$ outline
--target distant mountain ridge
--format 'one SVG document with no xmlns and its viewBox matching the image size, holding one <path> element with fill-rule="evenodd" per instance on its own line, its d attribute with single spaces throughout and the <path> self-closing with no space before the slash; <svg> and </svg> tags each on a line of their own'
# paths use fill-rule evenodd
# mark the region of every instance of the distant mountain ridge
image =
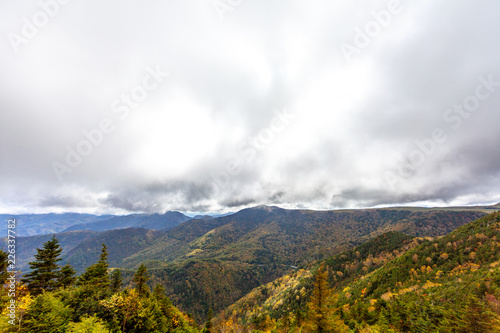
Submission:
<svg viewBox="0 0 500 333">
<path fill-rule="evenodd" d="M 172 228 L 191 218 L 179 212 L 173 211 L 162 214 L 134 214 L 121 216 L 111 215 L 100 215 L 73 213 L 64 213 L 58 214 L 54 213 L 44 214 L 0 214 L 0 221 L 6 221 L 12 218 L 16 219 L 16 236 L 21 237 L 52 234 L 70 231 L 84 230 L 101 231 L 133 227 L 160 230 Z M 0 228 L 0 237 L 7 237 L 7 228 Z"/>
<path fill-rule="evenodd" d="M 163 214 L 135 214 L 123 216 L 115 216 L 105 220 L 92 223 L 85 223 L 72 226 L 63 231 L 87 230 L 100 231 L 129 228 L 140 228 L 158 230 L 165 230 L 173 228 L 190 219 L 188 216 L 176 211 L 170 211 Z"/>
<path fill-rule="evenodd" d="M 171 211 L 161 214 L 148 214 L 142 213 L 126 215 L 100 215 L 76 213 L 21 214 L 0 214 L 0 221 L 6 221 L 11 218 L 15 218 L 17 222 L 17 236 L 26 237 L 24 236 L 44 235 L 58 233 L 68 231 L 85 230 L 102 231 L 124 228 L 142 228 L 158 230 L 165 230 L 175 227 L 188 220 L 208 220 L 230 216 L 245 211 L 244 209 L 234 213 L 199 215 L 190 217 L 180 212 L 175 211 Z M 440 207 L 429 208 L 413 207 L 396 207 L 378 208 L 375 210 L 403 210 L 407 211 L 454 210 L 467 210 L 480 211 L 487 213 L 496 209 L 500 209 L 500 203 L 487 206 Z M 270 206 L 263 205 L 246 209 L 283 209 L 275 206 Z M 344 209 L 342 210 L 330 210 L 333 212 L 349 212 L 371 209 Z M 5 237 L 7 234 L 7 229 L 0 229 L 0 237 Z"/>
<path fill-rule="evenodd" d="M 101 216 L 89 214 L 69 213 L 55 214 L 57 213 L 51 213 L 47 214 L 0 214 L 0 221 L 6 221 L 11 218 L 15 218 L 16 222 L 16 236 L 28 236 L 59 233 L 74 225 L 97 222 L 109 219 L 113 215 L 103 215 Z M 0 237 L 5 237 L 7 234 L 7 228 L 0 228 Z"/>
<path fill-rule="evenodd" d="M 388 209 L 353 210 L 331 211 L 289 210 L 271 206 L 259 206 L 245 209 L 232 215 L 208 220 L 190 220 L 174 228 L 167 231 L 165 235 L 156 241 L 158 246 L 153 245 L 144 252 L 139 252 L 123 262 L 128 267 L 133 267 L 144 260 L 181 261 L 188 259 L 202 259 L 217 258 L 227 260 L 236 260 L 252 263 L 270 263 L 277 262 L 289 265 L 295 265 L 305 260 L 318 259 L 341 251 L 388 231 L 397 231 L 416 236 L 437 236 L 444 235 L 464 224 L 485 215 L 481 210 L 468 209 L 453 211 L 445 211 L 438 209 L 414 210 Z"/>
</svg>

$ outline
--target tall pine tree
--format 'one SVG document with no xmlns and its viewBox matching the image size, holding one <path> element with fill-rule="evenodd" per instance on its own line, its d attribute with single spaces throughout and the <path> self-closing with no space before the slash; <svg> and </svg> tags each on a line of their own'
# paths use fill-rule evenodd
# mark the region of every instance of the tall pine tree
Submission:
<svg viewBox="0 0 500 333">
<path fill-rule="evenodd" d="M 123 282 L 123 277 L 122 279 L 121 271 L 118 269 L 114 269 L 111 274 L 110 278 L 111 278 L 110 284 L 110 288 L 113 293 L 119 292 L 121 290 Z"/>
<path fill-rule="evenodd" d="M 338 315 L 335 314 L 333 306 L 335 302 L 333 295 L 328 283 L 328 273 L 322 264 L 317 271 L 316 278 L 314 285 L 313 294 L 309 303 L 308 302 L 309 316 L 307 324 L 308 332 L 327 333 L 347 332 L 348 328 Z"/>
<path fill-rule="evenodd" d="M 139 296 L 142 297 L 147 296 L 149 292 L 149 289 L 146 283 L 149 279 L 149 275 L 147 272 L 147 267 L 143 264 L 141 264 L 136 272 L 133 277 L 132 280 L 136 285 L 136 290 Z"/>
<path fill-rule="evenodd" d="M 102 243 L 102 248 L 100 256 L 98 262 L 88 267 L 85 271 L 79 278 L 77 282 L 78 285 L 90 284 L 97 287 L 109 287 L 109 281 L 108 270 L 109 266 L 108 261 L 108 253 L 106 245 Z"/>
<path fill-rule="evenodd" d="M 76 281 L 76 277 L 75 276 L 76 272 L 73 267 L 69 264 L 66 264 L 61 268 L 58 280 L 58 286 L 60 287 L 64 287 L 64 288 L 72 286 L 75 282 Z"/>
<path fill-rule="evenodd" d="M 0 249 L 0 286 L 2 286 L 7 282 L 8 274 L 7 270 L 8 264 L 8 253 Z"/>
<path fill-rule="evenodd" d="M 37 249 L 37 254 L 35 254 L 35 261 L 29 263 L 31 271 L 22 278 L 22 282 L 26 284 L 32 295 L 38 295 L 44 290 L 50 291 L 56 289 L 58 286 L 58 279 L 60 275 L 60 269 L 58 262 L 61 260 L 60 255 L 62 251 L 58 239 L 54 236 L 50 240 L 44 243 L 42 249 Z"/>
<path fill-rule="evenodd" d="M 158 284 L 153 288 L 153 297 L 159 302 L 160 306 L 162 309 L 163 313 L 167 314 L 171 312 L 172 305 L 171 301 L 167 295 L 166 296 L 165 290 L 162 285 Z"/>
</svg>

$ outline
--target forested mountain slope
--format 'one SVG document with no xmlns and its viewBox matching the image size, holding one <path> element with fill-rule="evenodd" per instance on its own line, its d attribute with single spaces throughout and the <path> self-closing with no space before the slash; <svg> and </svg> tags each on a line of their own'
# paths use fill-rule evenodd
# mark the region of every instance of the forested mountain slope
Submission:
<svg viewBox="0 0 500 333">
<path fill-rule="evenodd" d="M 410 239 L 395 233 L 385 234 L 354 249 L 325 260 L 309 270 L 300 270 L 256 289 L 230 307 L 215 320 L 217 326 L 225 329 L 229 326 L 246 331 L 252 329 L 277 329 L 280 333 L 305 326 L 310 318 L 309 302 L 316 268 L 321 264 L 328 273 L 330 286 L 335 287 L 338 296 L 334 301 L 337 315 L 352 329 L 367 332 L 498 332 L 500 323 L 500 213 L 495 213 L 463 226 L 443 237 Z"/>
<path fill-rule="evenodd" d="M 391 210 L 331 211 L 326 212 L 291 210 L 262 206 L 244 210 L 230 216 L 208 220 L 191 220 L 169 231 L 150 246 L 124 259 L 121 267 L 131 269 L 144 262 L 150 270 L 153 280 L 163 284 L 173 301 L 182 309 L 192 313 L 199 320 L 204 320 L 208 309 L 218 312 L 249 292 L 255 287 L 269 282 L 285 273 L 293 271 L 294 266 L 300 267 L 351 248 L 355 245 L 389 231 L 399 231 L 414 235 L 436 236 L 445 234 L 485 214 L 480 211 L 442 211 L 438 210 L 416 211 Z M 213 281 L 225 281 L 222 287 Z"/>
<path fill-rule="evenodd" d="M 218 319 L 226 318 L 235 312 L 239 314 L 239 321 L 246 325 L 252 323 L 263 323 L 268 315 L 271 318 L 281 318 L 291 313 L 300 318 L 306 316 L 305 307 L 311 293 L 315 274 L 320 263 L 316 263 L 305 269 L 299 269 L 274 281 L 256 288 L 224 311 Z M 321 262 L 330 273 L 330 286 L 339 288 L 382 266 L 386 263 L 425 241 L 425 238 L 409 236 L 398 232 L 388 232 L 366 242 L 351 250 L 340 253 Z"/>
<path fill-rule="evenodd" d="M 164 237 L 159 239 L 150 247 L 125 260 L 124 264 L 131 268 L 141 262 L 152 260 L 167 262 L 176 262 L 195 259 L 210 259 L 233 260 L 257 264 L 275 264 L 298 265 L 318 259 L 322 259 L 370 239 L 388 231 L 397 231 L 416 236 L 436 236 L 443 235 L 466 223 L 486 214 L 482 212 L 469 210 L 456 211 L 428 210 L 424 211 L 402 210 L 371 210 L 325 211 L 287 210 L 275 207 L 260 206 L 254 208 L 246 209 L 230 216 L 208 220 L 191 220 L 166 232 Z"/>
</svg>

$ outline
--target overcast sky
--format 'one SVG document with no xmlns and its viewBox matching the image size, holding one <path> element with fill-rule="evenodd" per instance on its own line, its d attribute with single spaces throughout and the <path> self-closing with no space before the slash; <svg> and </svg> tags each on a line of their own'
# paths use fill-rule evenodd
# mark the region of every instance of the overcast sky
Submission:
<svg viewBox="0 0 500 333">
<path fill-rule="evenodd" d="M 317 209 L 355 208 L 394 205 L 452 205 L 500 202 L 500 2 L 495 0 L 463 1 L 380 1 L 232 0 L 140 1 L 43 0 L 39 1 L 1 1 L 0 10 L 0 213 L 78 212 L 113 213 L 181 211 L 188 212 L 226 212 L 260 204 Z"/>
</svg>

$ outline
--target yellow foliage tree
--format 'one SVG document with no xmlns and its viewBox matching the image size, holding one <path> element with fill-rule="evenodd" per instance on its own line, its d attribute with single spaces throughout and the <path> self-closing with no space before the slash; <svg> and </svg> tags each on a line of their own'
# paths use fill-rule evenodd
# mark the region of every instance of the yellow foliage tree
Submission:
<svg viewBox="0 0 500 333">
<path fill-rule="evenodd" d="M 310 301 L 308 304 L 308 311 L 309 309 L 308 319 L 305 327 L 307 332 L 330 333 L 341 333 L 348 332 L 348 326 L 341 320 L 339 316 L 334 313 L 335 310 L 333 306 L 336 300 L 328 284 L 328 274 L 323 265 L 318 270 L 314 286 L 313 294 Z"/>
<path fill-rule="evenodd" d="M 135 289 L 131 289 L 126 296 L 119 294 L 113 294 L 109 300 L 104 300 L 99 303 L 103 306 L 115 314 L 115 316 L 121 319 L 123 331 L 125 331 L 125 328 L 127 321 L 133 313 L 140 313 L 142 308 L 143 307 L 138 294 Z"/>
</svg>

